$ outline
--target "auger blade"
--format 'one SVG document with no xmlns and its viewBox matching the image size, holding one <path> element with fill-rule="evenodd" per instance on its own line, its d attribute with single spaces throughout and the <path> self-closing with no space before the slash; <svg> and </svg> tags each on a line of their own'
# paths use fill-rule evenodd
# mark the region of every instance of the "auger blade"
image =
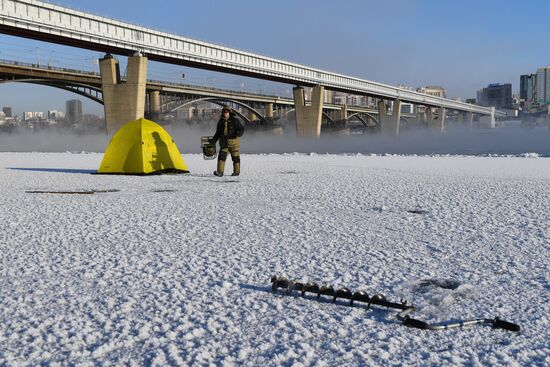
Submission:
<svg viewBox="0 0 550 367">
<path fill-rule="evenodd" d="M 352 292 L 347 288 L 339 288 L 335 293 L 333 298 L 333 302 L 336 302 L 337 298 L 339 298 L 351 300 L 352 298 Z"/>
<path fill-rule="evenodd" d="M 353 295 L 351 301 L 350 300 L 350 305 L 353 305 L 354 301 L 364 302 L 365 303 L 369 303 L 370 301 L 370 299 L 366 291 L 356 291 Z"/>
<path fill-rule="evenodd" d="M 302 289 L 302 296 L 305 296 L 306 291 L 307 292 L 317 294 L 319 293 L 319 286 L 315 283 L 309 282 L 307 283 L 306 283 Z"/>
<path fill-rule="evenodd" d="M 318 300 L 319 299 L 321 295 L 334 296 L 335 292 L 334 288 L 332 286 L 326 285 L 322 285 L 324 286 L 321 286 L 317 295 Z"/>
<path fill-rule="evenodd" d="M 274 276 L 271 278 L 272 286 L 272 291 L 276 291 L 278 288 L 287 289 L 289 284 L 289 281 L 284 277 L 280 277 Z"/>
<path fill-rule="evenodd" d="M 294 281 L 292 284 L 292 290 L 301 291 L 302 291 L 304 287 L 304 283 L 298 281 Z"/>
</svg>

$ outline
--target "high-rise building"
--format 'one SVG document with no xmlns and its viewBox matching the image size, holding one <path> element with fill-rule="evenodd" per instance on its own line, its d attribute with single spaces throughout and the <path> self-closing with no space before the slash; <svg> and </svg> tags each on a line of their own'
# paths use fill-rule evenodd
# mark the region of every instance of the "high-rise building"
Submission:
<svg viewBox="0 0 550 367">
<path fill-rule="evenodd" d="M 477 94 L 477 103 L 482 106 L 490 107 L 494 107 L 498 109 L 512 109 L 513 105 L 512 94 L 512 87 L 510 83 L 504 84 L 500 84 L 496 83 L 494 84 L 490 84 L 488 87 L 478 91 Z"/>
<path fill-rule="evenodd" d="M 536 99 L 539 106 L 550 104 L 550 66 L 545 66 L 547 67 L 537 69 L 536 78 Z"/>
<path fill-rule="evenodd" d="M 5 115 L 5 117 L 9 118 L 13 117 L 12 114 L 12 107 L 8 106 L 4 107 L 3 107 L 2 111 Z"/>
<path fill-rule="evenodd" d="M 354 95 L 347 95 L 346 100 L 346 104 L 350 106 L 363 106 L 363 107 L 367 105 L 367 98 L 366 96 Z"/>
<path fill-rule="evenodd" d="M 37 112 L 29 111 L 27 112 L 23 112 L 24 121 L 25 120 L 30 120 L 39 119 L 43 119 L 44 117 L 44 113 L 42 112 Z"/>
<path fill-rule="evenodd" d="M 415 113 L 415 105 L 411 103 L 401 102 L 400 107 L 401 113 L 404 113 L 411 114 Z M 403 89 L 411 91 L 415 91 L 415 88 L 408 86 L 400 84 L 396 87 Z M 392 107 L 391 105 L 392 110 L 392 112 L 394 107 L 392 101 Z"/>
<path fill-rule="evenodd" d="M 528 95 L 527 102 L 528 100 L 530 107 L 528 108 L 534 107 L 538 107 L 537 96 L 537 81 L 536 74 L 530 74 L 530 77 L 528 83 Z"/>
<path fill-rule="evenodd" d="M 535 111 L 541 108 L 546 108 L 543 106 L 550 105 L 550 65 L 542 68 L 538 68 L 536 73 L 526 74 L 520 76 L 520 100 L 524 111 Z"/>
<path fill-rule="evenodd" d="M 527 75 L 521 75 L 520 78 L 520 99 L 522 99 L 527 102 L 528 97 L 531 93 L 530 94 L 530 89 L 529 87 L 531 75 L 529 74 L 525 74 Z"/>
<path fill-rule="evenodd" d="M 323 103 L 332 103 L 333 93 L 333 91 L 331 90 L 324 90 L 323 95 Z"/>
<path fill-rule="evenodd" d="M 529 110 L 538 108 L 539 105 L 537 99 L 537 74 L 527 74 L 520 77 L 520 100 L 522 100 L 523 108 L 524 111 L 529 111 Z"/>
<path fill-rule="evenodd" d="M 439 86 L 427 86 L 423 87 L 417 88 L 417 92 L 418 92 L 438 97 L 445 98 L 446 98 L 446 90 L 443 88 Z"/>
<path fill-rule="evenodd" d="M 74 99 L 75 100 L 70 100 L 66 102 L 66 118 L 68 122 L 73 123 L 77 123 L 82 121 L 82 103 L 80 100 Z"/>
<path fill-rule="evenodd" d="M 63 111 L 53 110 L 49 110 L 48 113 L 48 119 L 53 120 L 61 120 L 65 118 L 65 114 Z"/>
<path fill-rule="evenodd" d="M 333 94 L 333 98 L 332 103 L 336 104 L 343 105 L 347 104 L 347 94 L 342 92 L 334 92 Z"/>
</svg>

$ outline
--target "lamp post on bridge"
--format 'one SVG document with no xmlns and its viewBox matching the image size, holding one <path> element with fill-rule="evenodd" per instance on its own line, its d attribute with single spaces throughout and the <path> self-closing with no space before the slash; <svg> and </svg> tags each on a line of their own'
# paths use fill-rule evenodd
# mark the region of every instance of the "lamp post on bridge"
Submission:
<svg viewBox="0 0 550 367">
<path fill-rule="evenodd" d="M 38 46 L 33 48 L 29 51 L 33 52 L 31 51 L 36 51 L 36 63 L 37 67 L 40 67 L 40 55 L 39 48 Z"/>
<path fill-rule="evenodd" d="M 99 65 L 99 61 L 97 57 L 90 57 L 88 58 L 84 58 L 85 61 L 90 61 L 90 62 L 92 66 L 92 71 L 95 75 L 96 73 L 96 66 Z"/>
<path fill-rule="evenodd" d="M 54 60 L 52 59 L 53 57 L 54 52 L 55 54 L 55 50 L 51 50 L 50 52 L 49 50 L 49 54 L 47 63 L 47 67 L 50 68 L 51 68 L 52 61 L 53 62 L 59 62 L 59 60 Z"/>
</svg>

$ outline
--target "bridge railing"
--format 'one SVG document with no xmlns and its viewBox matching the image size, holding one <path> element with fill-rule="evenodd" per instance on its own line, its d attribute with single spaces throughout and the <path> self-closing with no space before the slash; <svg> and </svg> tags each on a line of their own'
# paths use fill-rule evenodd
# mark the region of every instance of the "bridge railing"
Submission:
<svg viewBox="0 0 550 367">
<path fill-rule="evenodd" d="M 261 93 L 236 91 L 206 86 L 161 80 L 147 79 L 147 83 L 165 86 L 171 86 L 185 88 L 205 89 L 223 93 L 229 93 L 236 95 L 243 95 L 241 96 L 253 95 L 276 99 L 281 97 L 281 96 L 265 94 Z M 47 65 L 10 60 L 4 59 L 0 59 L 0 64 L 18 66 L 37 69 L 60 72 L 63 73 L 70 73 L 90 76 L 101 77 L 100 73 L 75 69 L 58 67 Z"/>
<path fill-rule="evenodd" d="M 189 84 L 159 80 L 147 79 L 147 83 L 152 84 L 156 84 L 162 86 L 172 86 L 178 88 L 186 88 L 204 90 L 226 94 L 230 94 L 234 96 L 249 97 L 252 95 L 255 96 L 277 100 L 284 102 L 288 100 L 291 101 L 291 98 L 281 96 L 250 92 L 244 92 L 224 89 L 207 86 Z M 64 73 L 78 74 L 100 78 L 100 74 L 92 71 L 85 71 L 76 69 L 57 67 L 49 65 L 43 65 L 32 63 L 4 59 L 0 59 L 0 64 L 17 66 L 37 69 L 54 71 Z M 496 117 L 505 117 L 506 113 L 500 111 L 496 111 Z M 349 107 L 365 107 L 363 106 L 357 106 L 349 105 Z M 429 97 L 431 96 L 427 95 L 425 96 Z"/>
<path fill-rule="evenodd" d="M 147 79 L 147 84 L 156 84 L 162 86 L 172 86 L 178 88 L 187 88 L 207 90 L 213 92 L 217 92 L 225 94 L 230 93 L 233 95 L 246 97 L 251 95 L 268 98 L 275 100 L 286 97 L 261 93 L 251 92 L 237 91 L 200 85 L 177 82 L 173 82 L 164 80 Z M 101 77 L 100 73 L 95 72 L 69 68 L 57 67 L 49 65 L 45 65 L 5 59 L 0 59 L 0 65 L 8 65 L 20 67 L 52 71 L 63 73 L 69 73 L 90 76 L 99 78 Z"/>
<path fill-rule="evenodd" d="M 100 77 L 100 74 L 96 72 L 73 69 L 67 68 L 56 67 L 49 65 L 43 65 L 34 63 L 30 63 L 12 60 L 0 59 L 0 63 L 8 65 L 20 66 L 32 68 L 36 68 L 44 70 L 49 70 L 61 72 L 65 72 L 82 74 Z"/>
</svg>

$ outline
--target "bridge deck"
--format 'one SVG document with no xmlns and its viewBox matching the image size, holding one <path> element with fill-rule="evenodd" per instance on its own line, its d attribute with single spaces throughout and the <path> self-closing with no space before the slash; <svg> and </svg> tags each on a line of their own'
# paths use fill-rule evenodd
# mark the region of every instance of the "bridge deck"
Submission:
<svg viewBox="0 0 550 367">
<path fill-rule="evenodd" d="M 321 85 L 328 89 L 387 99 L 399 99 L 403 101 L 422 105 L 438 107 L 487 115 L 491 114 L 491 109 L 462 102 L 428 95 L 345 75 L 329 72 L 298 64 L 276 59 L 162 32 L 67 8 L 35 0 L 1 0 L 0 5 L 0 32 L 35 39 L 118 54 L 129 55 L 139 51 L 152 60 L 183 65 L 299 85 L 310 86 Z"/>
<path fill-rule="evenodd" d="M 101 78 L 99 74 L 94 72 L 40 65 L 8 60 L 0 60 L 0 80 L 8 81 L 11 80 L 24 80 L 30 82 L 34 80 L 51 81 L 57 84 L 70 83 L 75 83 L 81 85 L 85 85 L 100 90 L 101 88 Z M 146 87 L 147 91 L 159 91 L 163 93 L 200 96 L 205 97 L 214 97 L 245 101 L 267 103 L 273 103 L 279 105 L 284 105 L 293 106 L 295 101 L 291 98 L 230 90 L 194 85 L 154 80 L 148 80 Z M 349 112 L 354 112 L 374 114 L 378 113 L 375 109 L 358 106 L 346 106 Z M 324 109 L 340 110 L 342 105 L 329 103 L 324 103 Z"/>
</svg>

